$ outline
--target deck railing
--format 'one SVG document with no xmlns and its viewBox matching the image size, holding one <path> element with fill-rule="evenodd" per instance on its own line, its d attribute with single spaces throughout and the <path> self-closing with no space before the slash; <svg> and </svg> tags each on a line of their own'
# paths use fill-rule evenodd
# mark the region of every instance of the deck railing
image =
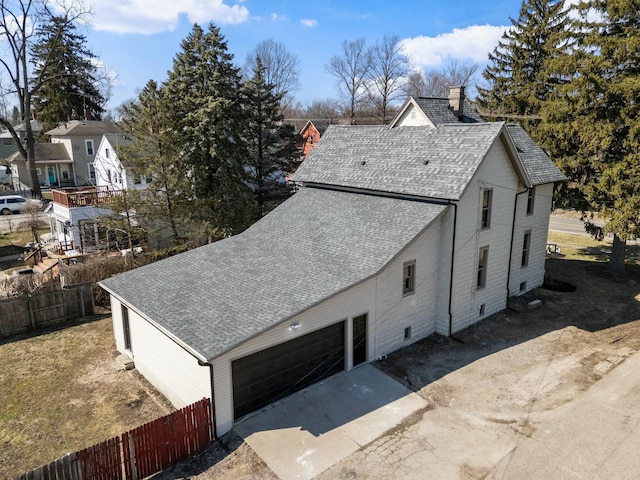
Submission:
<svg viewBox="0 0 640 480">
<path fill-rule="evenodd" d="M 101 204 L 105 204 L 113 202 L 113 198 L 121 194 L 120 190 L 115 190 L 105 186 L 96 187 L 91 186 L 87 187 L 77 187 L 61 189 L 53 189 L 52 192 L 54 202 L 69 208 L 87 206 L 93 206 Z"/>
</svg>

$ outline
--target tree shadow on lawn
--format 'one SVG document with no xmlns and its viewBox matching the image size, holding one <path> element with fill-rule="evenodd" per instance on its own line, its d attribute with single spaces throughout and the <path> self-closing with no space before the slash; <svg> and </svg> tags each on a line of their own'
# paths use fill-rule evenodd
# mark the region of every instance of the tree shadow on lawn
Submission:
<svg viewBox="0 0 640 480">
<path fill-rule="evenodd" d="M 582 247 L 577 250 L 577 253 L 582 256 L 592 257 L 595 262 L 608 262 L 611 254 L 611 246 L 593 246 L 589 247 Z M 634 244 L 630 244 L 625 247 L 625 261 L 628 264 L 636 264 L 640 258 L 640 245 Z"/>
<path fill-rule="evenodd" d="M 101 312 L 78 319 L 66 321 L 56 324 L 41 326 L 37 327 L 34 329 L 19 333 L 13 334 L 4 338 L 0 337 L 0 346 L 11 343 L 39 336 L 66 329 L 77 325 L 95 322 L 111 316 L 111 312 Z"/>
<path fill-rule="evenodd" d="M 547 276 L 544 284 L 576 286 L 575 291 L 549 290 L 541 287 L 521 296 L 512 298 L 509 303 L 509 308 L 454 334 L 453 338 L 436 334 L 390 354 L 386 359 L 375 362 L 375 366 L 416 391 L 446 375 L 484 357 L 552 332 L 571 326 L 590 332 L 597 332 L 640 319 L 640 266 L 627 264 L 625 278 L 615 278 L 608 272 L 606 263 L 548 258 L 546 265 Z M 527 308 L 528 303 L 536 299 L 541 300 L 543 305 L 534 309 Z"/>
</svg>

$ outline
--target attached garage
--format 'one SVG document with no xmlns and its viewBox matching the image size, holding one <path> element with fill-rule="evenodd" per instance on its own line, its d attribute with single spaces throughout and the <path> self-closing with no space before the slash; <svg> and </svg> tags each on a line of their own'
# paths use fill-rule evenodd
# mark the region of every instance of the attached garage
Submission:
<svg viewBox="0 0 640 480">
<path fill-rule="evenodd" d="M 300 337 L 233 361 L 232 368 L 234 415 L 235 419 L 283 398 L 299 390 L 341 371 L 345 369 L 345 320 Z"/>
</svg>

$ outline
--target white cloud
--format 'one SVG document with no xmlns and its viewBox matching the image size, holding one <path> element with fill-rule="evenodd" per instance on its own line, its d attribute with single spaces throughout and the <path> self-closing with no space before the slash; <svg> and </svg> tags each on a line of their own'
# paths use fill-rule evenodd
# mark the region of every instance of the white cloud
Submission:
<svg viewBox="0 0 640 480">
<path fill-rule="evenodd" d="M 480 63 L 486 63 L 489 54 L 498 44 L 501 37 L 508 27 L 504 26 L 480 25 L 473 25 L 462 29 L 455 28 L 450 32 L 431 37 L 422 36 L 406 39 L 401 42 L 401 49 L 416 67 L 436 67 L 442 65 L 448 59 L 469 60 Z"/>
<path fill-rule="evenodd" d="M 305 27 L 313 28 L 317 26 L 318 22 L 316 20 L 310 19 L 302 19 L 300 22 L 301 25 Z"/>
<path fill-rule="evenodd" d="M 110 0 L 93 0 L 92 6 L 93 14 L 92 25 L 97 30 L 119 33 L 127 33 L 150 34 L 173 30 L 177 27 L 180 15 L 184 15 L 193 23 L 204 24 L 210 22 L 225 24 L 237 24 L 249 20 L 249 10 L 238 3 L 231 5 L 222 0 L 131 0 L 120 2 L 114 2 Z"/>
<path fill-rule="evenodd" d="M 289 20 L 287 16 L 283 15 L 280 15 L 276 13 L 271 13 L 270 17 L 272 21 L 277 22 L 285 22 Z"/>
</svg>

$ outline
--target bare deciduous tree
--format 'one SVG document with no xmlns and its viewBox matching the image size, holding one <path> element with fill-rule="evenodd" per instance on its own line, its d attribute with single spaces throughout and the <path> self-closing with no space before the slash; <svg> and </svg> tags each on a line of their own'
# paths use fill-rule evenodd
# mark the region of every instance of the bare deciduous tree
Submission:
<svg viewBox="0 0 640 480">
<path fill-rule="evenodd" d="M 450 86 L 467 86 L 475 84 L 475 79 L 479 69 L 479 65 L 475 63 L 459 62 L 461 61 L 453 60 L 448 63 L 439 69 L 434 70 L 430 70 L 424 74 L 422 85 L 415 78 L 413 83 L 406 86 L 411 89 L 417 86 L 423 89 L 418 92 L 411 92 L 411 94 L 420 93 L 420 96 L 444 98 L 448 96 Z M 417 73 L 422 76 L 421 72 Z"/>
<path fill-rule="evenodd" d="M 244 70 L 245 77 L 250 77 L 256 66 L 256 59 L 260 57 L 264 73 L 264 83 L 273 85 L 275 94 L 282 97 L 281 104 L 283 108 L 289 107 L 293 102 L 293 98 L 292 92 L 299 88 L 300 61 L 298 57 L 287 49 L 285 45 L 272 39 L 261 41 L 255 48 L 255 49 L 247 54 Z"/>
<path fill-rule="evenodd" d="M 341 54 L 332 56 L 328 65 L 325 66 L 326 71 L 337 78 L 337 84 L 340 96 L 347 106 L 346 110 L 351 124 L 355 124 L 355 117 L 356 111 L 362 100 L 367 95 L 366 84 L 372 62 L 371 57 L 371 51 L 366 47 L 364 38 L 360 38 L 354 41 L 343 41 L 341 47 Z"/>
<path fill-rule="evenodd" d="M 322 100 L 315 100 L 306 107 L 304 111 L 305 113 L 305 118 L 314 119 L 329 119 L 338 118 L 340 115 L 340 107 L 338 103 L 335 99 L 324 99 Z"/>
<path fill-rule="evenodd" d="M 368 72 L 367 87 L 368 97 L 383 125 L 387 123 L 389 108 L 396 101 L 405 94 L 403 87 L 410 70 L 408 59 L 400 50 L 400 38 L 396 35 L 386 35 L 371 48 L 371 66 Z"/>
<path fill-rule="evenodd" d="M 54 14 L 50 9 L 46 0 L 0 0 L 0 41 L 4 46 L 4 51 L 0 57 L 0 66 L 9 81 L 1 86 L 0 97 L 16 99 L 25 136 L 23 145 L 10 119 L 6 115 L 0 116 L 0 125 L 4 126 L 11 134 L 21 155 L 27 164 L 33 193 L 36 197 L 41 197 L 41 192 L 35 162 L 35 137 L 31 124 L 32 96 L 41 87 L 43 75 L 49 70 L 46 60 L 38 78 L 32 78 L 30 64 L 31 47 L 36 39 L 38 25 L 50 20 Z M 79 4 L 72 2 L 66 7 L 62 16 L 71 24 L 81 18 L 85 13 Z"/>
</svg>

